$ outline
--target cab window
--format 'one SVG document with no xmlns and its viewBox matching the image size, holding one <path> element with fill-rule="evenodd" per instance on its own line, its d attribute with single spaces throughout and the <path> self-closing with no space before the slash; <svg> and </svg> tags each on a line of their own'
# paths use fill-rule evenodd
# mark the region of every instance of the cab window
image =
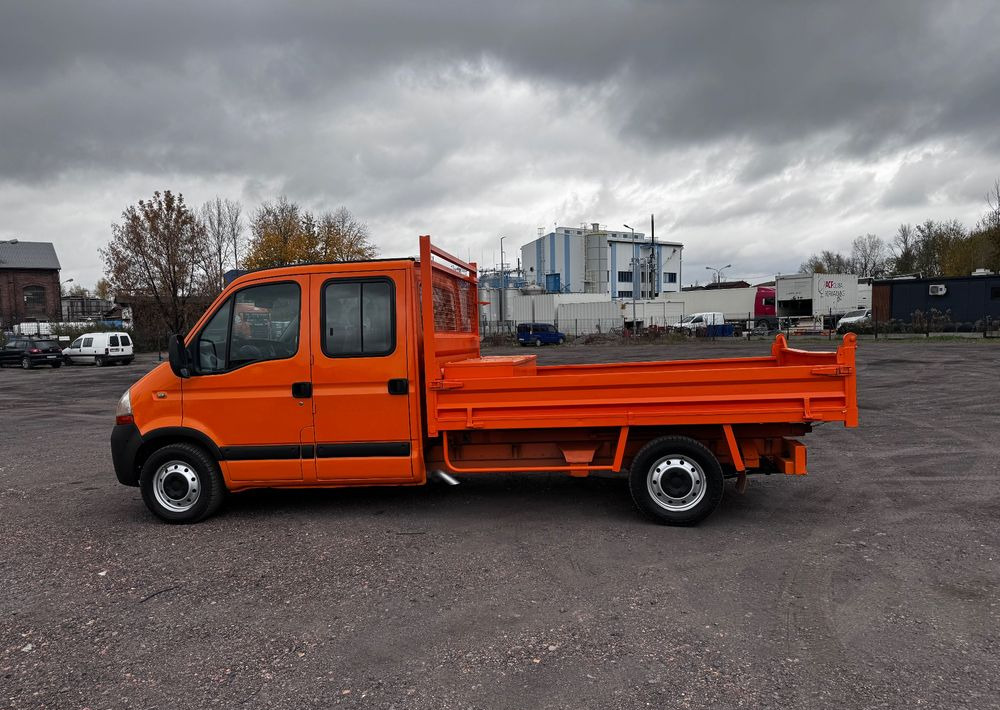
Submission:
<svg viewBox="0 0 1000 710">
<path fill-rule="evenodd" d="M 382 356 L 390 354 L 395 348 L 394 290 L 392 282 L 386 279 L 344 279 L 329 281 L 324 285 L 322 319 L 324 329 L 323 350 L 328 357 L 349 357 Z"/>
<path fill-rule="evenodd" d="M 76 349 L 80 348 L 83 340 L 82 338 L 76 338 L 78 339 L 74 340 L 70 347 L 74 349 Z"/>
<path fill-rule="evenodd" d="M 224 372 L 257 362 L 289 358 L 298 351 L 299 333 L 300 289 L 296 283 L 279 283 L 250 287 L 239 291 L 222 305 L 198 336 L 195 361 L 201 374 Z"/>
</svg>

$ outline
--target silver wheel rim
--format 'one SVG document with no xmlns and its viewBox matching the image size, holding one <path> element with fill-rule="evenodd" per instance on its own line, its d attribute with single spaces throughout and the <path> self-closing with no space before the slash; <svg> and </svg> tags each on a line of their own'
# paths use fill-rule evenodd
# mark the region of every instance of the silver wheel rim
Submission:
<svg viewBox="0 0 1000 710">
<path fill-rule="evenodd" d="M 153 478 L 153 493 L 156 500 L 162 507 L 171 512 L 187 512 L 198 502 L 200 495 L 200 482 L 195 472 L 190 465 L 184 462 L 175 460 L 165 463 L 158 468 Z"/>
<path fill-rule="evenodd" d="M 647 487 L 652 501 L 661 508 L 673 512 L 683 512 L 692 509 L 702 501 L 707 490 L 706 477 L 700 465 L 690 458 L 682 455 L 674 455 L 660 458 L 650 468 L 647 478 Z"/>
</svg>

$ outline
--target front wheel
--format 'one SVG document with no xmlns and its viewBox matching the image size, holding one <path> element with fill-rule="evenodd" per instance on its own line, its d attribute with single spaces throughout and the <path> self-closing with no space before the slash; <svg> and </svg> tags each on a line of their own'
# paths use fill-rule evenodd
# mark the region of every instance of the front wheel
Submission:
<svg viewBox="0 0 1000 710">
<path fill-rule="evenodd" d="M 105 365 L 105 361 L 103 357 L 100 356 L 96 356 L 95 359 L 94 363 L 96 367 L 102 367 Z"/>
<path fill-rule="evenodd" d="M 144 501 L 150 511 L 166 522 L 178 524 L 199 522 L 213 514 L 221 504 L 226 490 L 217 462 L 200 447 L 186 443 L 174 443 L 162 447 L 149 456 L 142 468 L 140 476 L 140 490 Z"/>
<path fill-rule="evenodd" d="M 32 368 L 32 364 L 29 357 L 26 356 L 22 358 L 21 365 L 23 369 L 27 370 Z"/>
<path fill-rule="evenodd" d="M 540 347 L 542 345 L 542 341 L 540 339 L 536 339 L 534 342 L 534 344 L 536 347 Z"/>
<path fill-rule="evenodd" d="M 558 340 L 558 345 L 563 345 L 565 341 L 565 339 L 561 337 Z"/>
<path fill-rule="evenodd" d="M 723 496 L 724 480 L 719 462 L 709 449 L 696 440 L 681 436 L 664 436 L 651 441 L 640 450 L 631 464 L 629 479 L 630 489 L 634 502 L 641 511 L 658 522 L 671 525 L 693 525 L 704 519 L 717 507 Z"/>
</svg>

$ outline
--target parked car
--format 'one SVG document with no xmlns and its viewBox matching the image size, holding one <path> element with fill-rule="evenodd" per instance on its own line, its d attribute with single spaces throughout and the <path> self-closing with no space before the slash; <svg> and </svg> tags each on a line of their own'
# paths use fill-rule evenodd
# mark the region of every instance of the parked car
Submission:
<svg viewBox="0 0 1000 710">
<path fill-rule="evenodd" d="M 18 336 L 14 336 L 0 351 L 0 366 L 19 365 L 26 370 L 38 365 L 48 365 L 54 368 L 59 368 L 62 364 L 61 351 L 58 342 L 53 339 L 44 339 Z"/>
<path fill-rule="evenodd" d="M 127 364 L 131 363 L 134 358 L 133 344 L 128 334 L 123 332 L 99 332 L 84 334 L 72 342 L 70 346 L 62 351 L 63 360 L 68 364 L 93 364 L 99 367 L 108 364 L 120 363 Z"/>
<path fill-rule="evenodd" d="M 538 346 L 545 344 L 562 344 L 565 340 L 565 335 L 556 329 L 554 325 L 541 323 L 522 323 L 517 326 L 517 340 L 523 346 L 533 345 Z"/>
<path fill-rule="evenodd" d="M 690 334 L 713 325 L 720 325 L 724 323 L 724 314 L 720 312 L 704 312 L 690 314 L 671 326 L 673 329 L 685 331 Z"/>
<path fill-rule="evenodd" d="M 867 309 L 862 309 L 849 312 L 839 319 L 837 323 L 837 333 L 844 333 L 850 325 L 861 326 L 866 325 L 870 322 L 871 316 L 871 310 Z"/>
</svg>

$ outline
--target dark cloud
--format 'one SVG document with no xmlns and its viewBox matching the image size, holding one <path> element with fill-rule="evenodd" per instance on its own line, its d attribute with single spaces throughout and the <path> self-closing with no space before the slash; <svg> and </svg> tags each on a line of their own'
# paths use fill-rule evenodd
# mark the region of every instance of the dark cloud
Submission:
<svg viewBox="0 0 1000 710">
<path fill-rule="evenodd" d="M 575 1 L 485 3 L 372 1 L 329 4 L 240 1 L 154 3 L 149 2 L 5 2 L 0 34 L 0 189 L 44 190 L 47 184 L 113 185 L 123 174 L 175 179 L 208 191 L 212 184 L 238 185 L 244 200 L 281 193 L 317 205 L 346 203 L 384 229 L 441 222 L 449 240 L 483 243 L 500 229 L 522 224 L 527 240 L 541 223 L 631 219 L 658 210 L 678 231 L 724 225 L 729 231 L 821 222 L 820 233 L 841 235 L 847 215 L 890 224 L 906 210 L 934 204 L 965 209 L 970 195 L 983 193 L 1000 152 L 995 116 L 1000 108 L 1000 12 L 995 2 L 671 2 Z M 912 153 L 938 149 L 937 169 L 915 164 Z"/>
</svg>

